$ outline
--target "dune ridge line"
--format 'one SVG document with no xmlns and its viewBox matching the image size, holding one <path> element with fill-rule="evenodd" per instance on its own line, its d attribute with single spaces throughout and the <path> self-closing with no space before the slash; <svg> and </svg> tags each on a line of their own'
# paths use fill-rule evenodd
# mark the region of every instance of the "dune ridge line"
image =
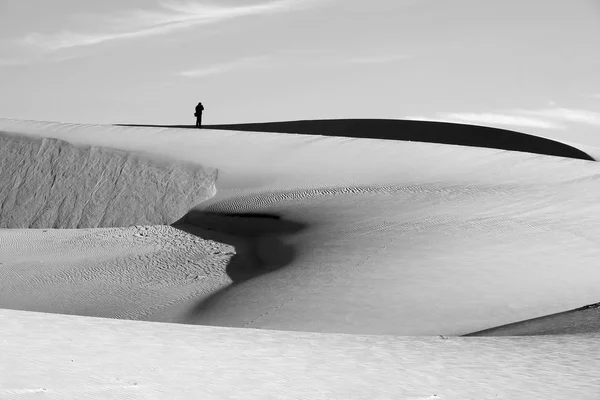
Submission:
<svg viewBox="0 0 600 400">
<path fill-rule="evenodd" d="M 39 123 L 0 120 L 0 128 L 32 137 L 48 136 L 80 145 L 108 147 L 159 158 L 163 157 L 218 169 L 215 195 L 196 204 L 170 229 L 94 232 L 73 239 L 78 251 L 68 251 L 68 268 L 60 259 L 73 244 L 58 248 L 66 232 L 55 232 L 30 256 L 19 244 L 45 232 L 8 232 L 5 238 L 11 257 L 3 279 L 15 294 L 1 305 L 34 299 L 20 308 L 49 311 L 64 310 L 85 315 L 109 314 L 156 321 L 253 328 L 361 334 L 420 335 L 459 335 L 597 302 L 596 233 L 598 223 L 596 182 L 600 174 L 599 164 L 576 159 L 494 149 L 415 142 L 253 132 Z M 103 253 L 102 262 L 79 266 L 87 251 Z M 105 251 L 104 246 L 120 244 L 126 258 Z M 115 296 L 108 300 L 97 290 L 100 286 Z M 79 306 L 68 303 L 75 288 Z M 56 263 L 46 262 L 48 252 L 56 253 Z M 200 249 L 212 242 L 214 253 Z M 96 295 L 101 297 L 105 306 L 99 307 Z M 88 246 L 97 241 L 101 248 Z M 135 307 L 127 303 L 136 298 Z"/>
<path fill-rule="evenodd" d="M 322 119 L 320 120 L 301 120 L 289 121 L 207 125 L 203 128 L 209 129 L 313 135 L 390 140 L 413 141 L 498 149 L 595 161 L 593 157 L 581 150 L 568 144 L 553 140 L 510 130 L 489 127 L 455 123 L 392 119 Z M 124 126 L 137 126 L 187 128 L 196 128 L 189 125 L 144 125 L 120 124 Z"/>
</svg>

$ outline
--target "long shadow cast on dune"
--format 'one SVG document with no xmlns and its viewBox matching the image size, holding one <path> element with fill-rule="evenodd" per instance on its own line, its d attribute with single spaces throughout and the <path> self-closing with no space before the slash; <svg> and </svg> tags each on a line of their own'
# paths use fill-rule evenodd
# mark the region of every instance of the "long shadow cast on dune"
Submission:
<svg viewBox="0 0 600 400">
<path fill-rule="evenodd" d="M 228 244 L 234 247 L 236 253 L 230 260 L 226 268 L 226 273 L 231 280 L 232 284 L 201 300 L 191 308 L 184 319 L 186 323 L 197 323 L 202 322 L 203 313 L 224 294 L 231 289 L 247 281 L 280 269 L 290 264 L 297 254 L 294 247 L 285 243 L 284 237 L 301 231 L 306 227 L 302 224 L 297 222 L 285 220 L 276 215 L 264 214 L 238 214 L 216 213 L 197 210 L 193 210 L 171 226 L 202 238 Z"/>
<path fill-rule="evenodd" d="M 209 125 L 203 127 L 208 129 L 300 134 L 392 140 L 411 141 L 479 147 L 524 152 L 586 160 L 595 161 L 590 155 L 576 148 L 557 141 L 514 131 L 488 127 L 443 122 L 381 119 L 326 119 L 322 120 L 308 120 L 256 123 Z M 191 125 L 139 125 L 121 124 L 121 126 L 147 126 L 173 128 L 196 128 Z"/>
</svg>

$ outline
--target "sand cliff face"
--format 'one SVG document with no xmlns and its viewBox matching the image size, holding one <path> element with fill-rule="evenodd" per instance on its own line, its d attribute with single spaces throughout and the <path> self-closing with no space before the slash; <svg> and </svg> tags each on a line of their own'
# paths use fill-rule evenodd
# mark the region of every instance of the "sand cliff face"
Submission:
<svg viewBox="0 0 600 400">
<path fill-rule="evenodd" d="M 215 195 L 216 169 L 173 163 L 164 163 L 154 159 L 121 151 L 96 147 L 77 147 L 61 140 L 51 139 L 38 140 L 13 136 L 0 136 L 0 228 L 76 228 L 117 227 L 137 225 L 171 224 L 181 217 L 192 207 Z"/>
</svg>

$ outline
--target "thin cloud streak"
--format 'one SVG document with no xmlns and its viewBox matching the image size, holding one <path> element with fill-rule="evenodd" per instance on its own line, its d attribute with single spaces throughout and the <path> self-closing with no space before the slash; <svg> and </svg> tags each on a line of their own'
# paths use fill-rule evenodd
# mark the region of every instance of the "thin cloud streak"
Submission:
<svg viewBox="0 0 600 400">
<path fill-rule="evenodd" d="M 351 58 L 346 61 L 354 64 L 380 64 L 392 62 L 401 60 L 405 60 L 411 58 L 410 56 L 402 55 L 386 55 L 382 56 L 375 56 L 359 58 Z"/>
<path fill-rule="evenodd" d="M 270 67 L 269 57 L 265 56 L 260 56 L 256 57 L 250 57 L 237 60 L 230 62 L 210 65 L 205 67 L 181 72 L 178 75 L 189 78 L 200 78 L 208 76 L 230 72 L 234 70 L 240 69 L 263 68 Z"/>
<path fill-rule="evenodd" d="M 38 55 L 32 57 L 19 59 L 0 59 L 0 68 L 4 68 L 19 67 L 28 66 L 42 63 L 47 64 L 58 63 L 75 59 L 79 58 L 82 56 L 71 54 L 67 55 L 61 54 L 63 55 L 55 55 L 47 57 L 42 57 Z"/>
<path fill-rule="evenodd" d="M 245 16 L 262 15 L 284 12 L 299 8 L 302 8 L 328 0 L 280 0 L 259 4 L 227 7 L 190 2 L 184 3 L 161 3 L 161 9 L 155 11 L 143 10 L 134 10 L 129 12 L 127 16 L 114 18 L 106 17 L 102 24 L 114 27 L 114 31 L 101 33 L 80 33 L 67 30 L 53 34 L 47 34 L 32 33 L 22 38 L 22 43 L 38 47 L 48 51 L 54 51 L 76 47 L 89 46 L 112 41 L 160 35 L 200 25 L 217 23 Z"/>
<path fill-rule="evenodd" d="M 300 59 L 290 60 L 285 55 L 305 54 L 302 52 L 298 53 L 287 50 L 275 54 L 244 58 L 224 63 L 210 65 L 196 69 L 187 70 L 178 73 L 179 76 L 191 78 L 201 78 L 206 76 L 220 74 L 242 69 L 274 68 L 284 66 L 295 68 L 320 67 L 343 66 L 353 64 L 378 64 L 396 61 L 408 58 L 407 56 L 393 55 L 389 55 L 373 56 L 369 58 L 335 58 L 316 61 Z M 324 52 L 319 52 L 319 54 L 327 54 Z"/>
<path fill-rule="evenodd" d="M 5 67 L 12 67 L 25 65 L 28 63 L 26 62 L 21 60 L 13 59 L 0 59 L 0 68 Z"/>
<path fill-rule="evenodd" d="M 550 108 L 552 109 L 532 110 L 522 110 L 521 113 L 528 115 L 556 120 L 560 121 L 580 123 L 596 126 L 600 126 L 600 113 L 592 111 L 575 109 L 561 108 Z"/>
<path fill-rule="evenodd" d="M 453 122 L 486 125 L 495 125 L 512 126 L 530 128 L 553 129 L 563 129 L 564 127 L 555 123 L 546 121 L 542 119 L 507 114 L 487 113 L 440 113 L 434 118 L 419 116 L 413 116 L 405 117 L 405 119 L 418 120 L 426 120 L 444 122 Z"/>
<path fill-rule="evenodd" d="M 420 116 L 418 117 L 406 117 L 406 119 L 428 120 L 452 122 L 469 123 L 485 125 L 503 125 L 530 128 L 553 129 L 566 129 L 565 124 L 574 123 L 585 124 L 595 126 L 600 126 L 600 113 L 594 111 L 554 107 L 554 108 L 531 110 L 522 109 L 509 111 L 502 113 L 439 113 L 433 118 Z"/>
<path fill-rule="evenodd" d="M 308 60 L 304 65 L 308 67 L 340 67 L 352 65 L 375 65 L 389 63 L 401 60 L 406 60 L 412 58 L 412 56 L 392 54 L 393 55 L 386 54 L 381 55 L 374 55 L 361 57 L 357 57 L 342 55 L 340 55 L 335 58 L 325 58 L 318 60 Z"/>
</svg>

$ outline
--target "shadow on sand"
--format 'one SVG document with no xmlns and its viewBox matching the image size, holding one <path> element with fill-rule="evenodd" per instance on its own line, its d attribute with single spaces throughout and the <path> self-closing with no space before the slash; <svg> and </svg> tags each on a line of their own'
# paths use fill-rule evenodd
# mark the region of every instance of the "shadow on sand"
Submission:
<svg viewBox="0 0 600 400">
<path fill-rule="evenodd" d="M 171 226 L 202 238 L 228 244 L 234 247 L 236 252 L 227 265 L 226 272 L 232 284 L 201 300 L 189 310 L 184 318 L 184 323 L 206 324 L 210 325 L 210 321 L 204 318 L 205 313 L 215 301 L 232 288 L 257 277 L 280 269 L 290 264 L 297 254 L 294 247 L 285 243 L 285 237 L 303 230 L 305 225 L 292 221 L 282 220 L 279 216 L 267 214 L 233 214 L 208 212 L 196 210 L 192 210 L 184 217 Z"/>
<path fill-rule="evenodd" d="M 595 303 L 575 309 L 531 319 L 508 324 L 463 335 L 467 337 L 478 336 L 521 336 L 544 335 L 568 335 L 596 333 L 600 332 L 600 303 Z"/>
<path fill-rule="evenodd" d="M 205 129 L 266 132 L 296 134 L 302 134 L 345 137 L 411 141 L 490 148 L 595 161 L 590 155 L 574 147 L 553 140 L 509 130 L 480 126 L 441 122 L 406 120 L 374 119 L 328 119 L 326 120 L 308 120 L 256 123 L 213 125 L 204 125 Z M 191 125 L 126 125 L 122 124 L 119 126 L 145 126 L 149 127 L 196 128 Z"/>
</svg>

